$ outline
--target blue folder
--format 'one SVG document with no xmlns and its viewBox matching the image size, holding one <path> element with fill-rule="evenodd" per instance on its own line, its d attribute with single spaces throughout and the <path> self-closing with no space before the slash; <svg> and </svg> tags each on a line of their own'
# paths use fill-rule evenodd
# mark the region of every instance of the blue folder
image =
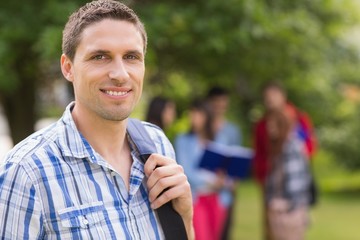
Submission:
<svg viewBox="0 0 360 240">
<path fill-rule="evenodd" d="M 223 171 L 230 177 L 242 179 L 248 178 L 250 176 L 251 162 L 253 155 L 253 150 L 249 148 L 235 146 L 231 146 L 231 147 L 212 142 L 207 145 L 200 161 L 199 167 L 215 172 L 219 171 L 219 170 Z"/>
</svg>

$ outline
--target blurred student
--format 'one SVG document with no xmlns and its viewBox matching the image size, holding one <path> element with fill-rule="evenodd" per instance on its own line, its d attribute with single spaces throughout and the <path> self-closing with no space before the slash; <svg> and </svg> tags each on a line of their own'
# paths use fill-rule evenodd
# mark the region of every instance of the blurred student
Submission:
<svg viewBox="0 0 360 240">
<path fill-rule="evenodd" d="M 146 121 L 154 124 L 158 126 L 162 129 L 164 130 L 168 128 L 174 121 L 176 117 L 176 106 L 174 102 L 169 99 L 159 96 L 155 96 L 151 101 L 147 110 L 146 119 Z"/>
<path fill-rule="evenodd" d="M 226 186 L 225 176 L 221 173 L 215 173 L 201 169 L 198 166 L 206 146 L 209 142 L 214 140 L 215 136 L 213 129 L 213 116 L 210 108 L 204 101 L 194 101 L 189 111 L 189 115 L 191 128 L 188 133 L 177 136 L 175 140 L 175 146 L 177 161 L 182 165 L 190 183 L 194 200 L 194 221 L 195 235 L 197 240 L 216 240 L 221 239 L 221 235 L 226 215 L 226 210 L 220 201 L 220 193 Z"/>
<path fill-rule="evenodd" d="M 234 124 L 230 122 L 226 119 L 226 114 L 228 110 L 230 100 L 228 91 L 226 89 L 219 87 L 214 87 L 209 90 L 207 97 L 207 100 L 214 114 L 214 120 L 213 127 L 215 135 L 215 142 L 223 144 L 229 146 L 239 146 L 242 142 L 242 138 L 240 129 Z"/>
<path fill-rule="evenodd" d="M 215 142 L 229 146 L 240 146 L 242 142 L 241 130 L 234 124 L 230 122 L 226 119 L 226 114 L 228 110 L 229 104 L 229 93 L 226 89 L 219 87 L 213 87 L 208 91 L 207 99 L 214 114 L 213 130 L 215 134 L 214 142 Z M 232 215 L 234 206 L 235 190 L 235 184 L 233 181 L 232 185 L 232 189 L 223 189 L 221 196 L 221 201 L 224 206 L 228 209 L 228 213 L 225 223 L 221 239 L 224 240 L 229 239 L 232 222 Z"/>
<path fill-rule="evenodd" d="M 268 154 L 269 162 L 269 172 L 265 182 L 265 193 L 266 215 L 268 222 L 270 239 L 279 240 L 303 240 L 308 221 L 308 207 L 310 199 L 310 188 L 311 176 L 307 156 L 304 152 L 304 143 L 297 133 L 297 125 L 294 116 L 291 112 L 269 111 L 267 114 L 267 120 L 266 124 L 268 132 L 269 142 L 269 150 Z"/>
<path fill-rule="evenodd" d="M 286 92 L 280 84 L 275 82 L 270 82 L 263 88 L 263 99 L 266 112 L 262 119 L 255 126 L 254 146 L 255 150 L 254 163 L 254 173 L 257 180 L 260 184 L 264 197 L 264 239 L 274 239 L 269 229 L 269 218 L 268 214 L 270 204 L 269 195 L 271 192 L 269 189 L 275 190 L 272 186 L 274 183 L 274 175 L 280 175 L 273 172 L 279 171 L 283 173 L 279 174 L 288 176 L 289 181 L 285 183 L 283 180 L 278 180 L 283 183 L 281 190 L 282 194 L 286 194 L 293 189 L 288 189 L 292 183 L 293 171 L 283 167 L 283 170 L 276 170 L 276 166 L 287 166 L 293 160 L 284 160 L 284 155 L 288 152 L 291 141 L 289 136 L 296 137 L 297 141 L 301 143 L 301 154 L 297 153 L 298 158 L 310 159 L 314 153 L 315 149 L 315 138 L 311 122 L 308 116 L 299 110 L 292 104 L 288 102 Z M 287 199 L 289 204 L 292 205 L 291 199 Z M 307 191 L 309 191 L 310 186 L 304 183 L 308 187 Z M 300 166 L 302 164 L 296 163 Z M 283 176 L 279 178 L 284 179 Z M 308 192 L 303 194 L 310 194 Z"/>
</svg>

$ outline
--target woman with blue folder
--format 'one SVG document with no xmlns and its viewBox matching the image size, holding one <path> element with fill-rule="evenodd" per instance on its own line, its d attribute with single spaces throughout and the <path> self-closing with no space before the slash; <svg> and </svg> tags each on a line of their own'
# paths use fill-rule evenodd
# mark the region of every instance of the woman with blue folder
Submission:
<svg viewBox="0 0 360 240">
<path fill-rule="evenodd" d="M 220 239 L 226 217 L 227 211 L 226 207 L 221 203 L 220 196 L 222 190 L 227 188 L 227 178 L 223 172 L 217 172 L 217 173 L 199 168 L 199 164 L 207 144 L 214 140 L 214 132 L 212 126 L 213 116 L 211 110 L 208 105 L 201 101 L 194 101 L 190 109 L 189 114 L 191 128 L 189 132 L 178 136 L 175 140 L 175 147 L 177 160 L 184 168 L 186 174 L 191 185 L 194 201 L 194 224 L 196 240 L 216 240 Z"/>
</svg>

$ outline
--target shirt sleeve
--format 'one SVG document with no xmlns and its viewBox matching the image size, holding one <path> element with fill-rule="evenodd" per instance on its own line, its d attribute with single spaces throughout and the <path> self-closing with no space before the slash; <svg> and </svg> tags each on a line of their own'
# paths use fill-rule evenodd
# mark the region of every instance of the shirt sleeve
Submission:
<svg viewBox="0 0 360 240">
<path fill-rule="evenodd" d="M 233 124 L 232 135 L 232 140 L 231 145 L 238 146 L 242 145 L 242 136 L 241 129 L 234 125 Z"/>
<path fill-rule="evenodd" d="M 186 139 L 183 135 L 179 135 L 181 136 L 176 137 L 175 142 L 176 158 L 179 164 L 183 166 L 185 173 L 186 174 L 191 185 L 193 187 L 200 185 L 200 178 L 198 178 L 197 170 L 194 166 L 194 158 L 193 154 L 189 148 L 188 144 L 192 142 L 188 139 Z"/>
<path fill-rule="evenodd" d="M 4 239 L 42 239 L 43 220 L 41 212 L 41 205 L 37 196 L 37 192 L 35 187 L 28 175 L 22 166 L 18 164 L 7 164 L 0 166 L 0 236 Z"/>
<path fill-rule="evenodd" d="M 196 152 L 196 144 L 197 144 L 194 140 L 190 138 L 185 135 L 179 135 L 175 140 L 175 144 L 176 158 L 179 164 L 183 166 L 186 175 L 188 179 L 193 190 L 204 190 L 216 180 L 216 175 L 209 171 L 200 169 L 198 166 L 203 151 L 201 148 L 200 152 Z"/>
<path fill-rule="evenodd" d="M 237 126 L 229 122 L 225 122 L 224 126 L 223 127 L 216 135 L 215 142 L 216 142 L 229 146 L 238 146 L 242 145 L 242 136 L 241 129 Z"/>
</svg>

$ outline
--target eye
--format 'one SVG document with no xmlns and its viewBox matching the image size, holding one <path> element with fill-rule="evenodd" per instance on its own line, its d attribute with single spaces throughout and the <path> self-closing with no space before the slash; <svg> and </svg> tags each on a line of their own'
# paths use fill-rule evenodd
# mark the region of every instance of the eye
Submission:
<svg viewBox="0 0 360 240">
<path fill-rule="evenodd" d="M 141 58 L 135 54 L 129 54 L 127 55 L 123 58 L 130 60 L 135 60 Z"/>
<path fill-rule="evenodd" d="M 93 59 L 96 60 L 100 60 L 105 59 L 105 55 L 99 55 L 101 54 L 93 56 Z"/>
</svg>

